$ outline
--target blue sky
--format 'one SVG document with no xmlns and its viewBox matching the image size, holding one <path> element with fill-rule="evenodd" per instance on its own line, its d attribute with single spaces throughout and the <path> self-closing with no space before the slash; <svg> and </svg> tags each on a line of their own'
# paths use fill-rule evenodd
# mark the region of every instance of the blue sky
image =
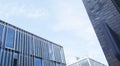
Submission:
<svg viewBox="0 0 120 66">
<path fill-rule="evenodd" d="M 87 14 L 82 2 L 82 0 L 43 0 L 0 0 L 0 19 L 9 23 L 17 26 L 28 31 L 37 35 L 41 37 L 45 38 L 58 44 L 63 46 L 64 48 L 67 64 L 69 64 L 73 62 L 75 62 L 75 57 L 90 57 L 107 65 L 107 62 L 104 56 L 104 55 L 94 31 L 90 22 Z"/>
</svg>

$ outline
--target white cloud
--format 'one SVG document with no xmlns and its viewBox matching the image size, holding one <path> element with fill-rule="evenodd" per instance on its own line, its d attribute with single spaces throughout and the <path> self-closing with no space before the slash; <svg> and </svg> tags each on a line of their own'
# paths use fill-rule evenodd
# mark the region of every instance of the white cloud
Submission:
<svg viewBox="0 0 120 66">
<path fill-rule="evenodd" d="M 98 47 L 96 43 L 97 42 L 96 40 L 94 32 L 90 24 L 87 14 L 86 15 L 85 10 L 82 4 L 82 2 L 76 2 L 79 0 L 72 1 L 74 0 L 55 0 L 56 5 L 53 7 L 57 7 L 55 9 L 57 21 L 53 26 L 52 29 L 54 32 L 63 32 L 67 31 L 73 35 L 73 36 L 80 37 L 80 39 L 83 39 L 84 43 L 83 41 L 84 44 L 80 44 L 78 45 L 82 45 L 79 47 L 83 49 L 79 49 L 78 46 L 76 50 L 76 47 L 69 48 L 70 49 L 74 52 L 72 52 L 67 48 L 65 47 L 63 48 L 66 48 L 66 52 L 64 52 L 68 54 L 66 55 L 67 63 L 71 63 L 75 61 L 74 56 L 87 56 L 98 58 L 102 57 L 101 52 L 96 52 L 96 50 L 92 47 Z M 47 18 L 49 15 L 49 13 L 47 9 L 43 8 L 40 7 L 40 8 L 31 7 L 13 3 L 9 3 L 5 4 L 0 3 L 0 16 L 7 17 L 20 17 L 34 19 Z M 70 44 L 74 45 L 79 46 L 73 42 L 73 44 L 68 42 L 69 46 Z M 84 48 L 89 51 L 85 52 L 84 52 Z M 88 52 L 88 55 L 84 54 Z M 81 52 L 76 51 L 80 50 Z M 74 54 L 75 52 L 77 54 L 75 55 Z M 79 41 L 81 42 L 81 40 Z M 70 53 L 74 53 L 72 54 Z M 83 50 L 83 53 L 82 51 Z"/>
<path fill-rule="evenodd" d="M 87 15 L 85 12 L 84 7 L 79 7 L 78 5 L 72 4 L 70 3 L 72 2 L 64 1 L 59 1 L 58 4 L 57 9 L 58 7 L 57 12 L 58 23 L 57 21 L 56 24 L 54 24 L 52 29 L 56 32 L 67 31 L 69 31 L 73 33 L 73 35 L 80 36 L 84 38 L 85 36 L 89 36 L 88 37 L 92 35 L 93 32 L 94 34 L 93 29 L 94 28 L 92 28 Z"/>
<path fill-rule="evenodd" d="M 35 8 L 31 7 L 27 7 L 23 5 L 20 6 L 20 4 L 12 3 L 8 3 L 4 4 L 0 3 L 0 13 L 1 17 L 16 17 L 14 16 L 19 17 L 29 18 L 36 19 L 46 17 L 48 16 L 48 12 L 47 9 L 41 8 L 37 8 L 33 7 Z"/>
</svg>

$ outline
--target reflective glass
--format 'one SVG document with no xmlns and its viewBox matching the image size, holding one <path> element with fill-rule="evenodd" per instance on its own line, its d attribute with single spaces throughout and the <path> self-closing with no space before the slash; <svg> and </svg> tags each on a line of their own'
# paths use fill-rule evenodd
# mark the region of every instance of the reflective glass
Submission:
<svg viewBox="0 0 120 66">
<path fill-rule="evenodd" d="M 2 43 L 2 35 L 4 26 L 0 24 L 0 47 Z"/>
<path fill-rule="evenodd" d="M 18 59 L 18 54 L 16 53 L 14 53 L 14 58 Z"/>
<path fill-rule="evenodd" d="M 12 55 L 13 55 L 11 51 L 10 53 L 10 57 L 9 55 L 10 59 L 9 57 L 10 62 L 9 60 L 9 66 L 12 66 Z"/>
<path fill-rule="evenodd" d="M 16 46 L 15 44 L 15 50 L 18 51 L 20 46 L 20 42 L 19 35 L 20 35 L 18 31 L 16 33 L 16 44 L 15 42 Z"/>
<path fill-rule="evenodd" d="M 5 66 L 8 66 L 8 64 L 7 64 L 9 61 L 8 62 L 9 58 L 9 51 L 6 51 L 5 62 Z"/>
<path fill-rule="evenodd" d="M 66 63 L 64 55 L 64 51 L 62 47 L 60 51 L 62 63 Z"/>
<path fill-rule="evenodd" d="M 56 63 L 56 66 L 60 66 L 60 64 L 58 63 Z"/>
<path fill-rule="evenodd" d="M 89 64 L 88 60 L 85 60 L 81 61 L 81 66 L 89 66 Z"/>
<path fill-rule="evenodd" d="M 34 58 L 34 66 L 41 66 L 42 64 L 41 63 L 41 59 L 37 58 Z"/>
<path fill-rule="evenodd" d="M 0 64 L 1 66 L 1 61 L 2 51 L 0 48 Z"/>
<path fill-rule="evenodd" d="M 49 56 L 50 60 L 54 60 L 53 49 L 52 44 L 47 45 L 49 46 Z"/>
<path fill-rule="evenodd" d="M 14 37 L 15 31 L 13 29 L 9 28 L 8 27 L 7 31 L 6 35 L 7 33 L 6 38 L 6 47 L 13 48 L 14 47 L 13 43 L 14 45 Z"/>
<path fill-rule="evenodd" d="M 0 40 L 2 38 L 2 34 L 4 26 L 0 24 Z"/>
<path fill-rule="evenodd" d="M 13 62 L 13 66 L 17 66 L 18 60 L 18 54 L 16 53 L 14 53 L 14 54 L 13 58 L 14 56 Z"/>
<path fill-rule="evenodd" d="M 32 49 L 33 45 L 33 38 L 31 37 L 30 36 L 29 41 L 30 45 L 29 43 L 30 49 L 30 54 L 32 54 L 33 47 Z"/>
<path fill-rule="evenodd" d="M 2 58 L 1 66 L 6 66 L 4 65 L 5 63 L 5 59 L 6 61 L 5 57 L 6 55 L 6 51 L 4 50 Z"/>
</svg>

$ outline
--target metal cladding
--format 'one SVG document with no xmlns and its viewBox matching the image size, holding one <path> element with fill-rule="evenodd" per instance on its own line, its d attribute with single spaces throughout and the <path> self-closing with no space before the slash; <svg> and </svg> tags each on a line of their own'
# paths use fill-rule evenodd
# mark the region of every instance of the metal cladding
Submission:
<svg viewBox="0 0 120 66">
<path fill-rule="evenodd" d="M 0 20 L 0 66 L 66 66 L 65 58 L 64 54 L 63 47 L 52 42 L 40 37 L 33 34 L 17 27 Z"/>
<path fill-rule="evenodd" d="M 116 0 L 83 0 L 83 2 L 84 4 L 90 19 L 92 24 L 94 28 L 100 43 L 105 55 L 108 62 L 109 66 L 119 66 L 120 64 L 120 1 Z"/>
</svg>

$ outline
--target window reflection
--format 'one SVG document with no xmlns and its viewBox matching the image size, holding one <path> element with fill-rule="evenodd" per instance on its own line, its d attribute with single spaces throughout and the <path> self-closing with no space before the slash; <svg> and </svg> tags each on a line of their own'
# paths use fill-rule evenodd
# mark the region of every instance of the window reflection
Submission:
<svg viewBox="0 0 120 66">
<path fill-rule="evenodd" d="M 64 55 L 64 51 L 62 47 L 60 51 L 62 63 L 66 63 Z"/>
<path fill-rule="evenodd" d="M 4 26 L 0 24 L 0 48 L 2 43 L 2 38 L 3 30 Z"/>
<path fill-rule="evenodd" d="M 18 58 L 18 54 L 16 53 L 14 53 L 14 54 L 13 58 L 14 56 L 13 62 L 13 66 L 17 66 Z"/>
<path fill-rule="evenodd" d="M 60 64 L 58 63 L 56 63 L 56 66 L 60 66 Z"/>
<path fill-rule="evenodd" d="M 1 64 L 1 57 L 2 53 L 1 52 L 1 48 L 0 51 L 0 66 Z"/>
<path fill-rule="evenodd" d="M 54 60 L 53 49 L 52 44 L 47 45 L 49 46 L 49 56 L 50 60 Z"/>
<path fill-rule="evenodd" d="M 41 59 L 37 58 L 34 58 L 34 66 L 41 66 Z"/>
<path fill-rule="evenodd" d="M 14 40 L 14 36 L 15 32 L 12 28 L 8 28 L 7 31 L 6 35 L 7 33 L 6 38 L 6 47 L 13 48 L 14 46 L 13 47 Z"/>
<path fill-rule="evenodd" d="M 82 61 L 81 62 L 81 66 L 89 66 L 89 62 L 86 60 Z"/>
<path fill-rule="evenodd" d="M 32 49 L 33 45 L 33 38 L 31 37 L 29 37 L 29 41 L 30 45 L 29 43 L 30 49 L 30 54 L 34 53 L 32 52 L 33 48 Z"/>
</svg>

